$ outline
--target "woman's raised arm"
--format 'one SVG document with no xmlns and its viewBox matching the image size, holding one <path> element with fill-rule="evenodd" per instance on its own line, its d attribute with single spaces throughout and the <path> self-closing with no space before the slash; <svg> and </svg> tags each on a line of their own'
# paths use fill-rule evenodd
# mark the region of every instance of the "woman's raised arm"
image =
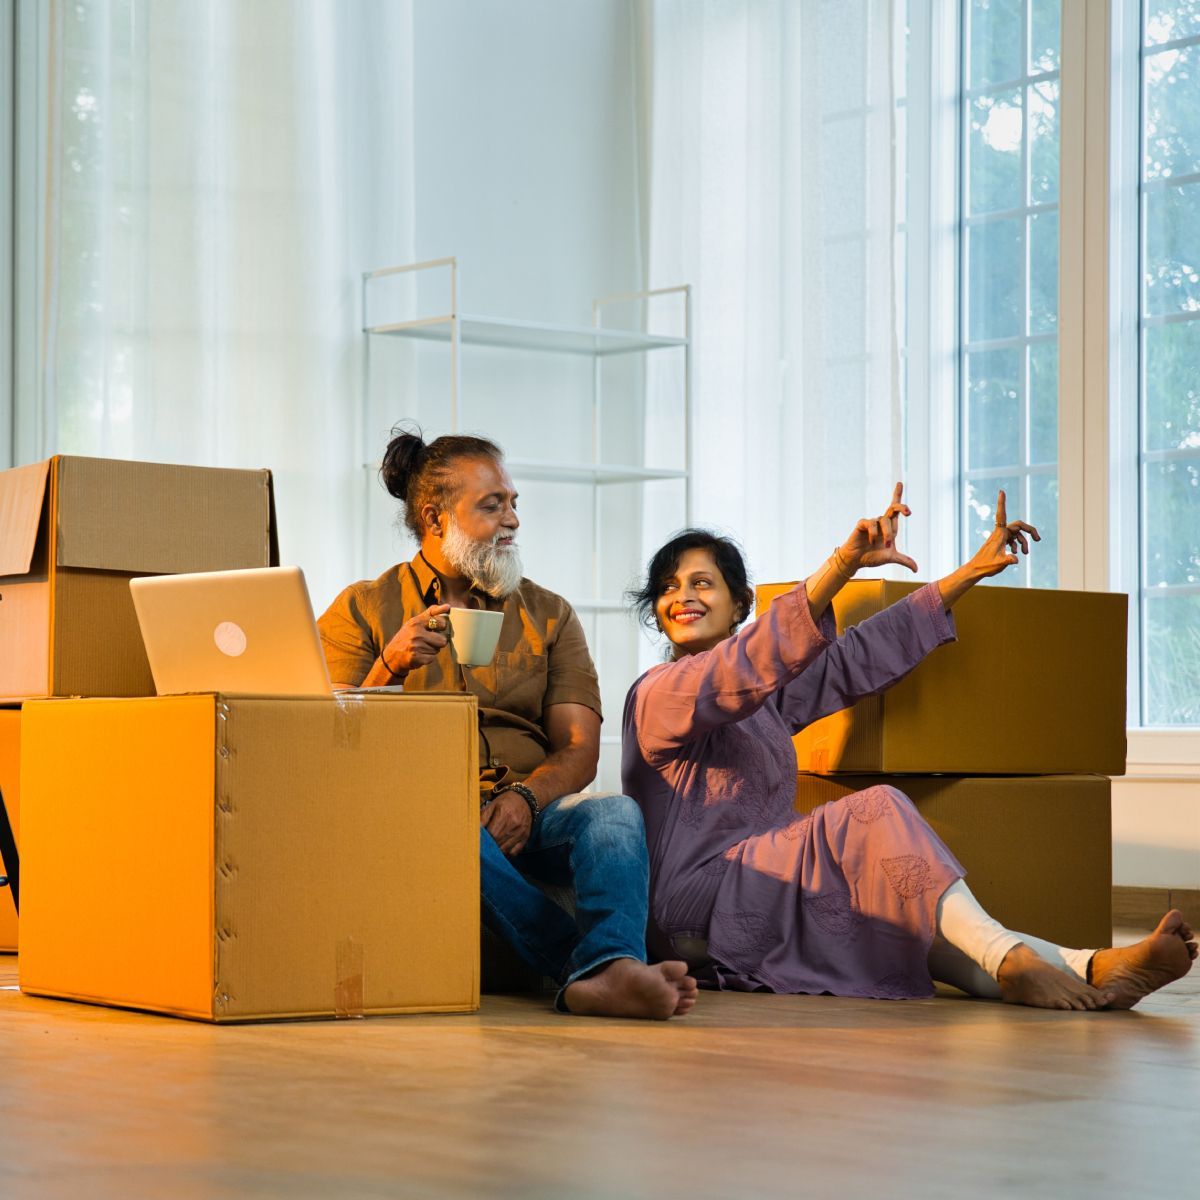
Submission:
<svg viewBox="0 0 1200 1200">
<path fill-rule="evenodd" d="M 981 548 L 972 558 L 938 583 L 943 603 L 947 610 L 979 581 L 998 574 L 1018 563 L 1017 549 L 1027 556 L 1030 548 L 1027 533 L 1035 541 L 1041 541 L 1040 535 L 1036 528 L 1020 520 L 1008 521 L 1005 491 L 999 490 L 994 528 Z"/>
</svg>

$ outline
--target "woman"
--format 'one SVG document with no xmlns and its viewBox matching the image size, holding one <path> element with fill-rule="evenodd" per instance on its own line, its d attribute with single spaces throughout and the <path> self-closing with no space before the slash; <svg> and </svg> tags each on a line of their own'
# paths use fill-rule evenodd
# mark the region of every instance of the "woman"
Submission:
<svg viewBox="0 0 1200 1200">
<path fill-rule="evenodd" d="M 936 647 L 955 638 L 950 608 L 977 582 L 1015 564 L 1039 533 L 1022 521 L 1007 521 L 1004 492 L 999 493 L 995 530 L 972 560 L 837 638 L 829 602 L 857 570 L 897 562 L 915 571 L 917 565 L 895 547 L 898 522 L 910 514 L 899 486 L 882 517 L 862 521 L 822 567 L 738 633 L 754 602 L 741 554 L 731 541 L 701 530 L 686 530 L 656 552 L 634 601 L 644 619 L 655 621 L 672 643 L 672 658 L 641 676 L 628 693 L 624 715 L 623 785 L 643 809 L 651 858 L 651 951 L 664 958 L 684 958 L 703 986 L 900 999 L 930 996 L 933 978 L 978 995 L 1041 1007 L 1084 1010 L 1132 1006 L 1146 994 L 1186 973 L 1197 953 L 1192 931 L 1174 909 L 1144 941 L 1126 949 L 1070 950 L 1005 930 L 982 910 L 963 882 L 964 869 L 901 792 L 883 784 L 800 815 L 795 812 L 796 766 L 790 737 L 809 723 L 895 684 Z"/>
</svg>

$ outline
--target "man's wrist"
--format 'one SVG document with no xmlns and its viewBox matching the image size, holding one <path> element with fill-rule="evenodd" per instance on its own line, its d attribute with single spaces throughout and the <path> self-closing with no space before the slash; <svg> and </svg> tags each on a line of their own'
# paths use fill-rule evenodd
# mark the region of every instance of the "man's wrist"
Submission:
<svg viewBox="0 0 1200 1200">
<path fill-rule="evenodd" d="M 493 792 L 492 798 L 495 799 L 505 792 L 510 791 L 521 797 L 529 808 L 531 821 L 535 821 L 542 808 L 532 788 L 520 782 L 506 783 L 497 787 Z"/>
<path fill-rule="evenodd" d="M 379 655 L 379 660 L 383 665 L 385 669 L 393 679 L 403 679 L 406 675 L 408 671 L 394 668 L 388 661 L 385 651 L 381 651 Z"/>
</svg>

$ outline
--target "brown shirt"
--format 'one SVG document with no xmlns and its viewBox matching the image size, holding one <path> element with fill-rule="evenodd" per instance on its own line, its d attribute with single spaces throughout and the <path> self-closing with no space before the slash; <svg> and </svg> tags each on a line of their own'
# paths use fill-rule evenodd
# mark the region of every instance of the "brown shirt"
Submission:
<svg viewBox="0 0 1200 1200">
<path fill-rule="evenodd" d="M 525 777 L 544 760 L 550 747 L 542 724 L 546 707 L 562 703 L 582 704 L 601 714 L 598 680 L 577 615 L 565 599 L 523 578 L 517 589 L 502 602 L 475 591 L 478 606 L 505 613 L 494 663 L 487 667 L 459 667 L 448 645 L 430 663 L 409 673 L 402 682 L 406 691 L 460 691 L 467 690 L 478 697 L 481 722 L 494 765 L 509 766 L 517 777 Z M 355 583 L 346 588 L 317 621 L 333 684 L 359 685 L 402 624 L 440 600 L 439 579 L 420 555 L 415 560 L 392 567 L 375 580 Z M 487 749 L 481 744 L 481 766 L 487 766 Z"/>
</svg>

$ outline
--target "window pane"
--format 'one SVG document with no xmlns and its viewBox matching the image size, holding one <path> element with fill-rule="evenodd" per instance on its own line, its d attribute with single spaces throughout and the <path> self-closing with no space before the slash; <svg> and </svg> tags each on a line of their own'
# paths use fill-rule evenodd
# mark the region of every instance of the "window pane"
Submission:
<svg viewBox="0 0 1200 1200">
<path fill-rule="evenodd" d="M 1144 217 L 1146 228 L 1145 312 L 1152 315 L 1183 311 L 1200 311 L 1200 183 L 1147 190 L 1144 199 Z"/>
<path fill-rule="evenodd" d="M 1030 519 L 1026 508 L 1035 507 L 1051 544 L 1057 522 L 1057 476 L 1032 474 L 1029 467 L 1055 465 L 1057 450 L 1057 375 L 1058 231 L 1060 112 L 1060 80 L 1044 77 L 1061 69 L 1060 0 L 967 0 L 967 91 L 962 100 L 962 188 L 968 212 L 963 222 L 962 295 L 965 306 L 961 407 L 965 554 L 985 535 L 999 485 L 1009 492 L 1009 512 Z M 1057 552 L 1052 544 L 1004 578 L 1009 585 L 1053 586 L 1057 579 Z M 1005 470 L 1004 480 L 979 479 L 980 470 Z M 1026 72 L 1037 81 L 1021 82 Z"/>
<path fill-rule="evenodd" d="M 1061 37 L 1060 28 L 1061 0 L 1031 0 L 1030 69 L 1032 73 L 1056 70 L 1060 67 L 1060 51 Z"/>
<path fill-rule="evenodd" d="M 1058 587 L 1058 475 L 1035 474 L 1030 477 L 1030 511 L 1027 517 L 1014 511 L 1010 503 L 1008 507 L 1009 515 L 1024 518 L 1038 530 L 1042 540 L 1035 543 L 1031 537 L 1028 564 L 1032 587 Z"/>
<path fill-rule="evenodd" d="M 1164 51 L 1145 58 L 1144 167 L 1146 179 L 1168 178 L 1200 171 L 1200 43 Z"/>
<path fill-rule="evenodd" d="M 969 150 L 969 206 L 972 213 L 1010 210 L 1021 206 L 1023 193 L 1021 171 L 1022 118 L 1020 92 L 1014 90 L 977 97 L 971 102 Z"/>
<path fill-rule="evenodd" d="M 1146 540 L 1145 584 L 1150 587 L 1166 584 L 1186 585 L 1200 583 L 1200 456 L 1194 459 L 1181 459 L 1146 463 L 1144 469 Z"/>
<path fill-rule="evenodd" d="M 1057 326 L 1058 272 L 1058 215 L 1055 211 L 1033 215 L 1030 219 L 1030 257 L 1029 332 L 1033 334 L 1053 332 Z"/>
<path fill-rule="evenodd" d="M 1029 202 L 1033 204 L 1057 203 L 1059 188 L 1059 141 L 1058 112 L 1059 86 L 1057 81 L 1047 81 L 1033 86 L 1028 90 L 1030 154 Z"/>
<path fill-rule="evenodd" d="M 1057 461 L 1058 365 L 1058 349 L 1056 340 L 1032 345 L 1029 352 L 1030 440 L 1029 460 L 1033 464 L 1051 463 Z"/>
<path fill-rule="evenodd" d="M 973 352 L 967 355 L 967 417 L 968 469 L 1020 465 L 1021 395 L 1020 366 L 1022 352 L 1018 349 Z"/>
<path fill-rule="evenodd" d="M 1186 37 L 1200 35 L 1200 0 L 1148 0 L 1146 8 L 1145 41 L 1146 45 L 1155 45 Z"/>
<path fill-rule="evenodd" d="M 1007 218 L 979 223 L 968 230 L 968 334 L 970 342 L 1020 336 L 1024 328 L 1021 270 L 1023 257 L 1022 234 L 1024 218 Z"/>
<path fill-rule="evenodd" d="M 969 7 L 969 49 L 968 86 L 972 88 L 1013 80 L 1021 77 L 1023 57 L 1022 14 L 1023 0 L 971 0 Z"/>
<path fill-rule="evenodd" d="M 1145 448 L 1150 450 L 1200 448 L 1200 320 L 1149 327 L 1145 335 Z"/>
<path fill-rule="evenodd" d="M 1145 639 L 1144 643 L 1146 686 L 1145 720 L 1149 725 L 1200 725 L 1200 595 L 1170 595 L 1151 596 L 1145 602 Z"/>
</svg>

